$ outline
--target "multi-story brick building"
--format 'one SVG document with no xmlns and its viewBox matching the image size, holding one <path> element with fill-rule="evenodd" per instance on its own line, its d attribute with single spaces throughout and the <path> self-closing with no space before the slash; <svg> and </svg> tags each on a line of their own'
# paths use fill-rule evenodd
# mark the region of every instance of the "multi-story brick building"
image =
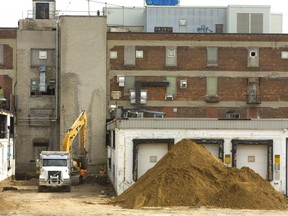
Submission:
<svg viewBox="0 0 288 216">
<path fill-rule="evenodd" d="M 137 108 L 165 112 L 167 117 L 235 118 L 287 118 L 288 102 L 286 86 L 288 66 L 288 35 L 266 34 L 168 34 L 162 34 L 148 33 L 144 34 L 130 33 L 108 33 L 108 48 L 110 52 L 109 71 L 110 92 L 115 91 L 121 91 L 121 98 L 117 99 L 117 105 L 126 108 Z M 139 96 L 138 103 L 132 99 L 134 92 Z M 109 104 L 115 104 L 115 100 L 111 96 Z M 146 97 L 141 102 L 141 95 Z"/>
</svg>

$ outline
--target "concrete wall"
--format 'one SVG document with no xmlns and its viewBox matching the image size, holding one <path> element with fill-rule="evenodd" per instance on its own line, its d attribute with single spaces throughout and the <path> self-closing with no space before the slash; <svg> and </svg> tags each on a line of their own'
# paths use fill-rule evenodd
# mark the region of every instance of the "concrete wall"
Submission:
<svg viewBox="0 0 288 216">
<path fill-rule="evenodd" d="M 60 21 L 61 35 L 61 61 L 60 65 L 61 69 L 60 80 L 61 80 L 60 93 L 60 134 L 62 138 L 65 132 L 79 115 L 82 109 L 86 111 L 88 120 L 87 133 L 87 149 L 90 168 L 87 170 L 93 172 L 97 169 L 97 165 L 106 163 L 105 143 L 106 107 L 106 36 L 107 32 L 106 21 L 106 17 L 101 17 L 61 17 Z M 73 143 L 78 143 L 76 138 Z"/>
<path fill-rule="evenodd" d="M 183 139 L 224 139 L 224 155 L 226 154 L 231 155 L 232 145 L 231 140 L 234 139 L 261 140 L 269 139 L 273 140 L 273 155 L 280 155 L 281 159 L 280 166 L 280 171 L 276 171 L 273 165 L 273 180 L 270 182 L 274 188 L 282 193 L 287 193 L 286 188 L 287 181 L 286 176 L 287 171 L 286 168 L 286 139 L 288 135 L 286 130 L 230 130 L 225 130 L 224 134 L 222 130 L 194 130 L 180 129 L 176 130 L 146 129 L 138 130 L 140 129 L 115 129 L 115 149 L 109 146 L 107 150 L 111 160 L 111 168 L 108 172 L 109 177 L 111 180 L 117 193 L 120 194 L 128 188 L 134 183 L 133 178 L 133 139 L 160 139 L 171 138 L 175 139 L 175 144 Z M 231 167 L 231 163 L 226 166 Z"/>
<path fill-rule="evenodd" d="M 27 178 L 34 175 L 36 170 L 35 162 L 38 157 L 41 150 L 59 150 L 59 144 L 58 125 L 56 116 L 57 108 L 56 95 L 31 95 L 31 79 L 40 79 L 39 68 L 32 65 L 32 49 L 49 50 L 56 50 L 56 32 L 49 28 L 44 31 L 40 30 L 35 25 L 35 29 L 19 29 L 17 33 L 17 72 L 15 90 L 17 109 L 17 113 L 15 133 L 17 138 L 16 151 L 16 178 Z M 56 79 L 56 64 L 47 66 L 46 78 L 50 78 Z M 55 24 L 55 20 L 50 20 L 50 26 Z M 41 63 L 45 66 L 45 60 Z M 50 58 L 55 58 L 54 56 Z"/>
</svg>

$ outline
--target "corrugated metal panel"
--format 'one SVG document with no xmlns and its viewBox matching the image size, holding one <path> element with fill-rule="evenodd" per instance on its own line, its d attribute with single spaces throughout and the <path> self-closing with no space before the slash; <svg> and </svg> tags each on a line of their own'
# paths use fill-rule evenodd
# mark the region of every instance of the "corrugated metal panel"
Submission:
<svg viewBox="0 0 288 216">
<path fill-rule="evenodd" d="M 252 13 L 251 16 L 251 33 L 263 33 L 263 13 Z"/>
<path fill-rule="evenodd" d="M 138 118 L 140 119 L 134 118 L 136 119 L 123 119 L 115 121 L 109 122 L 107 125 L 107 129 L 110 130 L 115 128 L 122 129 L 223 129 L 231 129 L 254 130 L 277 130 L 284 129 L 288 128 L 288 119 L 267 119 L 237 120 L 229 120 L 207 119 L 187 119 L 179 118 L 181 119 L 169 118 Z"/>
<path fill-rule="evenodd" d="M 174 32 L 181 32 L 181 26 L 179 21 L 182 19 L 186 19 L 186 28 L 187 32 L 192 33 L 215 33 L 216 24 L 224 24 L 224 34 L 227 28 L 225 26 L 227 25 L 226 21 L 227 17 L 227 8 L 213 8 L 205 7 L 207 8 L 201 7 L 194 8 L 184 7 L 147 7 L 147 32 L 154 32 L 154 27 L 172 27 Z"/>
<path fill-rule="evenodd" d="M 237 33 L 249 33 L 249 13 L 237 13 Z"/>
</svg>

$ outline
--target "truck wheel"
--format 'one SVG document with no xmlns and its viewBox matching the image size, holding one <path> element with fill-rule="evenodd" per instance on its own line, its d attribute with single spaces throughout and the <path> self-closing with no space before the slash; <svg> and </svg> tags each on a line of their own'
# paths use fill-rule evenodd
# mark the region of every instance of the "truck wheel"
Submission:
<svg viewBox="0 0 288 216">
<path fill-rule="evenodd" d="M 71 192 L 71 185 L 68 186 L 64 188 L 65 192 Z"/>
<path fill-rule="evenodd" d="M 38 192 L 43 192 L 44 190 L 43 186 L 38 186 Z"/>
</svg>

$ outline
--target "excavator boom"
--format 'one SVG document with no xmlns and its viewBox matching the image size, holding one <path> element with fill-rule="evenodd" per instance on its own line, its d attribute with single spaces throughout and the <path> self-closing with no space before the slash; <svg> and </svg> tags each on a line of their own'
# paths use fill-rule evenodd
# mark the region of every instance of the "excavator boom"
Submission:
<svg viewBox="0 0 288 216">
<path fill-rule="evenodd" d="M 81 150 L 80 154 L 82 157 L 86 155 L 86 141 L 87 139 L 86 134 L 87 120 L 87 116 L 85 111 L 82 111 L 79 116 L 74 122 L 71 127 L 67 130 L 64 136 L 62 146 L 62 151 L 70 152 L 73 141 L 78 134 L 80 134 L 80 146 Z"/>
<path fill-rule="evenodd" d="M 87 116 L 85 111 L 82 111 L 79 116 L 74 122 L 71 127 L 67 130 L 64 136 L 62 146 L 62 151 L 70 152 L 71 156 L 76 163 L 75 162 L 75 166 L 77 169 L 76 165 L 77 163 L 81 165 L 81 167 L 86 167 L 86 141 L 87 139 L 86 134 L 87 120 Z M 73 143 L 73 141 L 78 134 L 80 134 L 80 155 L 77 155 L 76 157 L 72 155 L 71 151 L 71 147 Z"/>
</svg>

